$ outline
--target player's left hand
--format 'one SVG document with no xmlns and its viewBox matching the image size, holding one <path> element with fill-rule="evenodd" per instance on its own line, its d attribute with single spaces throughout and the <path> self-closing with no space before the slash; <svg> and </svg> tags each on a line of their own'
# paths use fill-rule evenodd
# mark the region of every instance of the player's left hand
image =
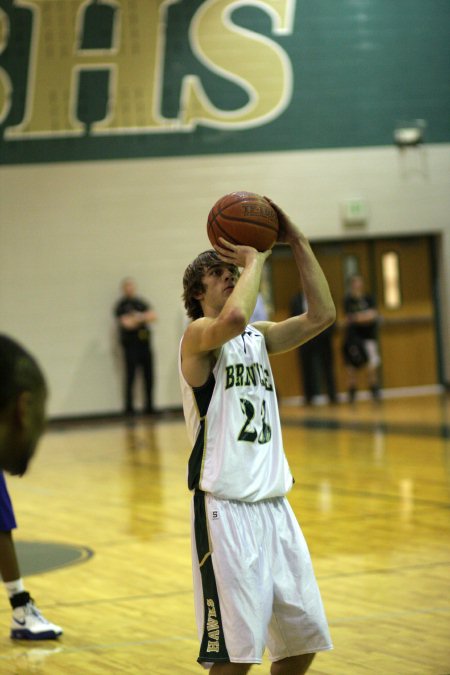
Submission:
<svg viewBox="0 0 450 675">
<path fill-rule="evenodd" d="M 216 245 L 215 248 L 221 259 L 225 262 L 242 268 L 246 267 L 249 263 L 257 257 L 262 256 L 264 260 L 271 254 L 271 250 L 259 252 L 251 246 L 239 245 L 234 244 L 221 237 L 219 238 L 221 245 Z"/>
</svg>

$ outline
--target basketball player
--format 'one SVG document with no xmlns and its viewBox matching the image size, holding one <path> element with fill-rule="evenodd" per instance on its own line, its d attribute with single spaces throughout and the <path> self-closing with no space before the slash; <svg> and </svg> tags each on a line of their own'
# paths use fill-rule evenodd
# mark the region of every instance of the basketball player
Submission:
<svg viewBox="0 0 450 675">
<path fill-rule="evenodd" d="M 29 463 L 35 452 L 39 440 L 44 428 L 47 391 L 44 375 L 33 357 L 20 345 L 12 339 L 4 335 L 0 335 L 0 470 L 4 470 L 14 475 L 23 475 L 26 471 Z"/>
<path fill-rule="evenodd" d="M 290 245 L 307 299 L 307 312 L 278 323 L 267 321 L 248 324 L 255 305 L 264 263 L 271 251 L 259 253 L 252 247 L 234 245 L 221 239 L 221 245 L 198 256 L 186 269 L 183 280 L 185 308 L 192 321 L 187 327 L 181 340 L 179 364 L 184 413 L 192 446 L 188 469 L 188 486 L 193 491 L 192 518 L 192 543 L 195 602 L 198 632 L 201 643 L 198 661 L 216 675 L 243 675 L 261 661 L 265 646 L 269 648 L 272 675 L 302 674 L 306 672 L 316 652 L 332 648 L 326 619 L 306 543 L 286 496 L 294 482 L 284 453 L 276 395 L 268 354 L 283 352 L 297 347 L 329 326 L 335 320 L 335 309 L 326 280 L 305 237 L 282 210 L 269 200 L 278 215 L 280 224 L 279 241 Z"/>
<path fill-rule="evenodd" d="M 62 634 L 62 629 L 46 620 L 35 606 L 23 584 L 11 531 L 16 527 L 15 517 L 2 470 L 18 475 L 23 475 L 26 471 L 30 460 L 33 456 L 44 428 L 47 391 L 45 379 L 40 368 L 32 356 L 19 344 L 7 336 L 0 335 L 0 572 L 12 609 L 11 637 L 17 639 L 43 640 L 56 638 Z"/>
</svg>

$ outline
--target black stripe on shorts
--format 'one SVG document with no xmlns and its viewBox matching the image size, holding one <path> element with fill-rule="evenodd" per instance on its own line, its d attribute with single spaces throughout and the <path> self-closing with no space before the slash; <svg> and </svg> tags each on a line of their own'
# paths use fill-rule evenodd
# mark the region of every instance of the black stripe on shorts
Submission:
<svg viewBox="0 0 450 675">
<path fill-rule="evenodd" d="M 204 609 L 204 620 L 203 635 L 199 653 L 198 662 L 229 662 L 229 658 L 225 643 L 218 595 L 211 555 L 205 504 L 205 493 L 197 489 L 194 495 L 194 526 L 196 546 L 202 581 Z"/>
</svg>

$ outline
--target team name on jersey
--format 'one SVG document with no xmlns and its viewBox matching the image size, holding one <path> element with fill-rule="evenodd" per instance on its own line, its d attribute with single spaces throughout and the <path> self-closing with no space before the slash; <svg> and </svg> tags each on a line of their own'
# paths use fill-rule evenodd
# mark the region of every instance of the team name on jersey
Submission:
<svg viewBox="0 0 450 675">
<path fill-rule="evenodd" d="M 273 385 L 270 379 L 270 372 L 260 364 L 256 362 L 250 365 L 245 365 L 240 363 L 229 365 L 225 367 L 226 374 L 225 383 L 225 390 L 226 390 L 232 387 L 255 386 L 259 383 L 268 391 L 273 391 Z"/>
</svg>

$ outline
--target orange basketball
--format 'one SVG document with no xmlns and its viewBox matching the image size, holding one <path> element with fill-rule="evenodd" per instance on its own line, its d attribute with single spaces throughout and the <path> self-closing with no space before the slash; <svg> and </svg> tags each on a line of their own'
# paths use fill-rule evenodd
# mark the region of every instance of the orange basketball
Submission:
<svg viewBox="0 0 450 675">
<path fill-rule="evenodd" d="M 208 216 L 207 229 L 208 238 L 213 246 L 220 245 L 219 237 L 222 237 L 232 243 L 251 246 L 260 251 L 271 249 L 277 239 L 279 226 L 277 214 L 268 201 L 256 193 L 241 191 L 227 194 L 217 201 L 212 208 Z"/>
</svg>

